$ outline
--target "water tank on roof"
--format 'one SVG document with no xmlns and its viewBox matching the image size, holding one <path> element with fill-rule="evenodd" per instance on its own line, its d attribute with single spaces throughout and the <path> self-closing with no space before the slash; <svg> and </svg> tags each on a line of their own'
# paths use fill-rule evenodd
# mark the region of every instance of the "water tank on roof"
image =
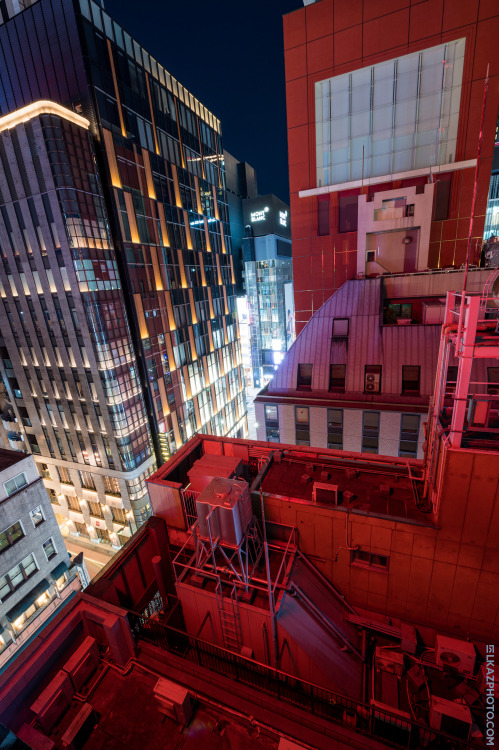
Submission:
<svg viewBox="0 0 499 750">
<path fill-rule="evenodd" d="M 239 546 L 253 517 L 248 483 L 243 480 L 237 480 L 215 477 L 196 499 L 196 505 L 201 539 L 210 539 L 210 530 L 212 542 L 218 539 L 222 545 L 233 546 Z"/>
</svg>

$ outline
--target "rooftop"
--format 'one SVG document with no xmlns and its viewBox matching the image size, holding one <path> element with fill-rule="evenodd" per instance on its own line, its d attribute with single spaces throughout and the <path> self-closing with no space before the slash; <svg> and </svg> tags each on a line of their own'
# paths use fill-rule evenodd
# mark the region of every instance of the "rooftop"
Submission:
<svg viewBox="0 0 499 750">
<path fill-rule="evenodd" d="M 4 449 L 0 447 L 0 471 L 7 469 L 12 466 L 27 458 L 27 454 L 21 452 Z"/>
</svg>

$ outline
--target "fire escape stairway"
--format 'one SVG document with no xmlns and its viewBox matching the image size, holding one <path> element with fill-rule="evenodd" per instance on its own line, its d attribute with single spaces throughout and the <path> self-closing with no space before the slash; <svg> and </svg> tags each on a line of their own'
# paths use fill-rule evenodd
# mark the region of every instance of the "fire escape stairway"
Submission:
<svg viewBox="0 0 499 750">
<path fill-rule="evenodd" d="M 224 595 L 223 590 L 223 585 L 219 582 L 216 588 L 216 592 L 224 647 L 229 650 L 239 652 L 241 648 L 241 639 L 239 617 L 239 611 L 236 588 L 232 587 L 229 595 Z"/>
</svg>

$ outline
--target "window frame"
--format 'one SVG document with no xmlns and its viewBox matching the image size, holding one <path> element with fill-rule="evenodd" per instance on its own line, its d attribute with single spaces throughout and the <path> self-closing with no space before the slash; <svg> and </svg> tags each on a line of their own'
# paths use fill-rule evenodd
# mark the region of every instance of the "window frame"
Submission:
<svg viewBox="0 0 499 750">
<path fill-rule="evenodd" d="M 17 492 L 29 484 L 26 473 L 27 472 L 23 471 L 8 480 L 2 484 L 8 497 L 10 497 Z M 8 482 L 16 482 L 16 488 L 10 492 L 7 488 Z M 17 483 L 18 477 L 24 477 L 24 483 L 19 486 Z"/>
<path fill-rule="evenodd" d="M 327 445 L 328 449 L 335 450 L 343 450 L 343 440 L 344 436 L 343 432 L 344 428 L 344 409 L 327 408 L 326 415 L 327 439 Z M 338 412 L 341 416 L 341 422 L 340 431 L 330 431 L 330 412 Z M 330 435 L 340 435 L 341 439 L 340 443 L 336 444 L 330 443 Z"/>
<path fill-rule="evenodd" d="M 46 518 L 43 509 L 42 505 L 39 505 L 29 511 L 29 514 L 32 522 L 35 529 L 39 527 L 42 523 L 46 521 Z M 40 511 L 41 519 L 36 524 L 33 515 L 36 511 Z"/>
<path fill-rule="evenodd" d="M 380 421 L 381 412 L 373 410 L 366 410 L 362 412 L 362 437 L 361 452 L 366 453 L 379 454 Z M 378 415 L 376 434 L 369 434 L 369 431 L 375 432 L 374 427 L 366 427 L 365 420 L 367 414 L 372 415 Z M 366 446 L 364 442 L 366 438 L 371 439 L 376 438 L 376 450 L 370 450 L 371 446 Z"/>
<path fill-rule="evenodd" d="M 332 324 L 331 335 L 332 339 L 348 339 L 349 335 L 349 318 L 345 317 L 337 317 L 333 319 Z M 344 324 L 346 321 L 346 333 L 339 332 L 335 332 L 335 328 L 336 324 Z"/>
<path fill-rule="evenodd" d="M 0 554 L 12 547 L 26 536 L 25 530 L 21 520 L 19 518 L 18 520 L 2 531 L 0 535 L 6 534 L 6 538 L 8 542 L 6 546 L 0 548 Z M 20 535 L 13 539 L 12 538 L 11 530 L 18 525 L 22 533 Z"/>
<path fill-rule="evenodd" d="M 280 442 L 279 417 L 279 409 L 277 404 L 264 404 L 264 415 L 266 434 L 266 438 L 267 442 Z M 268 419 L 267 412 L 268 407 L 276 409 L 277 416 L 277 420 Z"/>
<path fill-rule="evenodd" d="M 328 392 L 338 393 L 342 393 L 346 392 L 346 364 L 340 363 L 330 363 L 329 370 L 329 379 Z M 341 386 L 333 385 L 333 380 L 339 382 L 340 378 L 332 378 L 333 368 L 343 368 L 343 377 Z"/>
<path fill-rule="evenodd" d="M 299 363 L 297 366 L 297 384 L 296 386 L 297 390 L 312 391 L 313 367 L 313 363 Z M 305 368 L 309 368 L 309 374 L 307 369 L 306 375 L 303 371 Z"/>
<path fill-rule="evenodd" d="M 52 560 L 58 553 L 56 546 L 52 537 L 49 537 L 46 541 L 42 543 L 42 547 L 47 560 L 48 561 Z M 49 543 L 51 544 L 53 552 L 49 555 L 47 553 L 46 547 Z"/>
<path fill-rule="evenodd" d="M 399 440 L 399 457 L 417 458 L 419 443 L 420 426 L 421 420 L 421 415 L 413 413 L 401 413 L 400 431 Z M 415 452 L 402 451 L 402 445 L 404 433 L 409 434 L 415 434 Z M 415 433 L 403 429 L 403 425 L 404 417 L 416 417 L 417 421 L 417 429 Z M 405 438 L 404 442 L 414 442 Z"/>
<path fill-rule="evenodd" d="M 357 549 L 351 551 L 350 564 L 354 566 L 371 570 L 375 572 L 382 572 L 388 574 L 390 561 L 390 555 L 386 555 L 368 550 L 363 550 Z M 386 561 L 386 565 L 380 565 L 373 561 L 374 557 L 378 558 L 382 558 Z M 365 559 L 364 560 L 359 557 L 360 555 L 364 555 Z"/>
<path fill-rule="evenodd" d="M 408 395 L 419 396 L 421 392 L 421 365 L 402 365 L 402 374 L 401 395 Z M 410 379 L 409 381 L 407 377 L 404 378 L 404 370 L 408 370 L 406 369 L 410 368 L 413 370 L 417 370 L 418 375 L 417 380 Z M 417 389 L 407 388 L 407 382 L 417 382 Z"/>
<path fill-rule="evenodd" d="M 296 445 L 310 446 L 310 411 L 309 407 L 296 406 L 294 407 L 295 425 L 295 439 Z M 299 422 L 297 418 L 298 410 L 306 410 L 307 414 L 307 422 Z M 308 434 L 308 437 L 298 438 L 298 431 Z M 302 429 L 304 428 L 297 425 L 306 425 L 306 429 Z"/>
</svg>

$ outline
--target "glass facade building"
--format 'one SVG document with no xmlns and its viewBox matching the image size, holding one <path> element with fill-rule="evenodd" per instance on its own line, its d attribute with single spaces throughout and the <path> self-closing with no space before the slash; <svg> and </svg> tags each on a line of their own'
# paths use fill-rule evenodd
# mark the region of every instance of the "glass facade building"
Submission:
<svg viewBox="0 0 499 750">
<path fill-rule="evenodd" d="M 117 545 L 125 516 L 133 531 L 150 513 L 145 480 L 157 463 L 167 459 L 196 431 L 227 435 L 245 434 L 246 419 L 220 123 L 96 3 L 86 0 L 41 0 L 0 26 L 0 167 L 2 187 L 0 205 L 2 368 L 12 422 L 8 424 L 34 453 L 57 512 L 66 519 L 70 528 Z M 100 519 L 91 509 L 97 502 L 103 507 Z M 80 479 L 84 473 L 91 475 L 91 482 Z"/>
</svg>

